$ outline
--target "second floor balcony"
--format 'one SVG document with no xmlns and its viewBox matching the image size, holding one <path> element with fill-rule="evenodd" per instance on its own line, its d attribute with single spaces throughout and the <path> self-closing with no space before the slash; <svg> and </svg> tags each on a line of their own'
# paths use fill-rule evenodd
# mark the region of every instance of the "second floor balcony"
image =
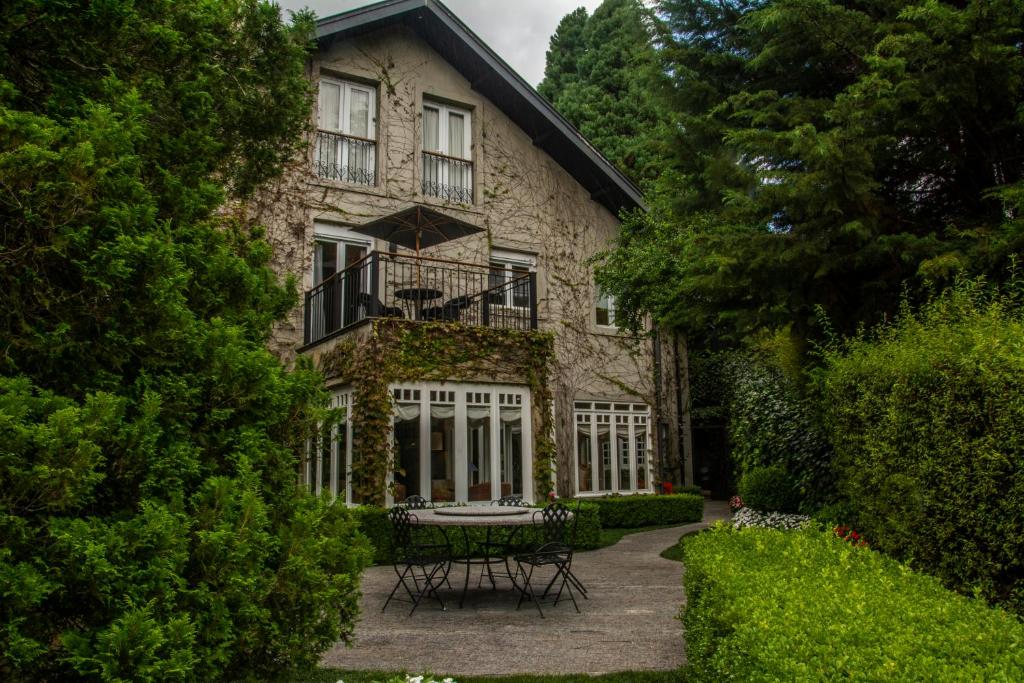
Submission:
<svg viewBox="0 0 1024 683">
<path fill-rule="evenodd" d="M 317 177 L 349 183 L 370 186 L 376 185 L 376 141 L 329 130 L 317 130 L 314 144 L 313 171 Z"/>
<path fill-rule="evenodd" d="M 347 268 L 332 275 L 305 293 L 304 302 L 304 345 L 318 343 L 374 318 L 396 318 L 414 321 L 442 321 L 500 329 L 537 330 L 537 301 L 536 272 L 525 273 L 484 265 L 374 251 Z"/>
</svg>

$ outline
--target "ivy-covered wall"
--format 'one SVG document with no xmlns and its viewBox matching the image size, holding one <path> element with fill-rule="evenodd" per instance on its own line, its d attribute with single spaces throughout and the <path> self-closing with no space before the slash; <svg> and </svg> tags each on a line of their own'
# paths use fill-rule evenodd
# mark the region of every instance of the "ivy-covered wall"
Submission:
<svg viewBox="0 0 1024 683">
<path fill-rule="evenodd" d="M 541 500 L 552 490 L 556 456 L 550 379 L 554 348 L 554 337 L 548 332 L 492 329 L 440 322 L 415 322 L 381 318 L 368 324 L 363 333 L 344 337 L 316 356 L 329 384 L 352 387 L 352 491 L 367 503 L 383 505 L 386 479 L 394 467 L 394 455 L 390 440 L 393 414 L 389 384 L 429 381 L 484 382 L 527 385 L 531 393 L 534 496 Z"/>
</svg>

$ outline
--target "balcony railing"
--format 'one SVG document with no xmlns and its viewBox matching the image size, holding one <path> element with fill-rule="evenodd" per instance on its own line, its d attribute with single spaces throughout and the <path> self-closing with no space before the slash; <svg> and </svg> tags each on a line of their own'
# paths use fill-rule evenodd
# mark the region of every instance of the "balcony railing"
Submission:
<svg viewBox="0 0 1024 683">
<path fill-rule="evenodd" d="M 313 168 L 315 174 L 319 177 L 356 184 L 371 186 L 376 185 L 376 141 L 331 131 L 318 130 L 315 142 Z"/>
<path fill-rule="evenodd" d="M 424 195 L 441 198 L 447 201 L 458 203 L 473 204 L 473 165 L 471 161 L 451 157 L 441 154 L 424 151 L 422 155 L 423 159 L 423 169 L 422 190 Z"/>
<path fill-rule="evenodd" d="M 444 260 L 374 252 L 305 293 L 304 340 L 307 345 L 321 341 L 372 318 L 390 317 L 416 321 L 445 321 L 492 328 L 520 330 L 537 329 L 536 274 Z"/>
</svg>

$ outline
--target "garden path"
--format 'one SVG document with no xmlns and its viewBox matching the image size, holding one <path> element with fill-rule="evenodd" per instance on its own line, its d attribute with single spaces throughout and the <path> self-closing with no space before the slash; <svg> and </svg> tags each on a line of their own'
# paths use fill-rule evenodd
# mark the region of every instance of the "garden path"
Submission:
<svg viewBox="0 0 1024 683">
<path fill-rule="evenodd" d="M 373 670 L 426 672 L 458 676 L 470 675 L 604 673 L 619 671 L 672 670 L 686 663 L 679 613 L 683 601 L 682 565 L 659 556 L 683 534 L 696 531 L 730 515 L 725 502 L 706 502 L 703 522 L 627 535 L 612 547 L 576 554 L 572 568 L 589 590 L 590 600 L 579 599 L 580 614 L 567 602 L 544 606 L 545 619 L 541 619 L 532 605 L 526 603 L 517 611 L 515 594 L 509 590 L 471 592 L 463 609 L 458 608 L 457 597 L 446 598 L 449 610 L 442 612 L 435 602 L 423 602 L 412 618 L 408 617 L 408 603 L 391 604 L 384 614 L 380 609 L 396 578 L 391 566 L 369 567 L 362 577 L 362 616 L 357 626 L 353 648 L 338 644 L 322 656 L 322 665 L 347 670 Z M 453 585 L 463 574 L 456 568 L 452 574 Z M 475 585 L 478 567 L 470 585 Z"/>
</svg>

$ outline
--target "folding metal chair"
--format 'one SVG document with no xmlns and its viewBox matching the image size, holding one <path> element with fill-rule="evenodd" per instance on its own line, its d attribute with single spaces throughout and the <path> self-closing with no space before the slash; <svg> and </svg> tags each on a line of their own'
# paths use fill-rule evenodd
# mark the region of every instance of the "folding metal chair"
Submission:
<svg viewBox="0 0 1024 683">
<path fill-rule="evenodd" d="M 424 597 L 431 597 L 437 600 L 442 610 L 446 609 L 444 602 L 436 590 L 446 581 L 447 573 L 446 568 L 450 565 L 451 553 L 451 544 L 419 543 L 414 539 L 414 531 L 419 519 L 404 506 L 396 506 L 388 512 L 393 531 L 391 550 L 393 568 L 399 579 L 382 607 L 382 612 L 386 609 L 400 587 L 404 588 L 412 604 L 409 616 L 413 614 Z"/>
</svg>

